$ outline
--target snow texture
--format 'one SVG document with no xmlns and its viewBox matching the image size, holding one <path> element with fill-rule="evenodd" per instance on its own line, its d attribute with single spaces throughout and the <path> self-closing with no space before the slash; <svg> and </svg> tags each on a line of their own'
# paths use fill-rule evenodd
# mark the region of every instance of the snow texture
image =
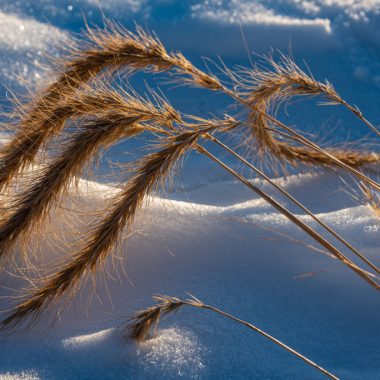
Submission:
<svg viewBox="0 0 380 380">
<path fill-rule="evenodd" d="M 132 312 L 152 304 L 151 297 L 157 293 L 185 297 L 188 291 L 206 302 L 257 325 L 344 379 L 380 379 L 380 327 L 378 315 L 380 300 L 378 294 L 350 270 L 321 251 L 309 249 L 305 244 L 313 244 L 304 234 L 268 205 L 211 163 L 195 154 L 186 161 L 173 189 L 150 198 L 136 221 L 136 234 L 117 252 L 116 269 L 109 263 L 109 276 L 98 276 L 98 294 L 91 297 L 88 286 L 84 286 L 69 308 L 52 326 L 48 317 L 29 331 L 0 334 L 0 379 L 248 379 L 320 379 L 319 373 L 246 328 L 208 312 L 186 308 L 161 322 L 156 337 L 142 344 L 134 344 L 124 338 L 124 328 Z M 135 21 L 154 30 L 169 48 L 178 49 L 202 67 L 201 55 L 216 59 L 219 54 L 228 65 L 250 65 L 248 52 L 266 53 L 271 49 L 291 50 L 299 64 L 304 59 L 317 79 L 329 78 L 343 97 L 360 108 L 376 126 L 380 125 L 378 102 L 380 87 L 380 2 L 376 0 L 231 0 L 178 1 L 170 0 L 79 0 L 0 0 L 0 71 L 2 106 L 8 105 L 14 91 L 23 93 L 46 81 L 46 54 L 58 54 L 53 41 L 63 40 L 84 28 L 84 16 L 90 24 L 102 25 L 102 13 L 131 29 Z M 275 180 L 378 264 L 380 224 L 368 208 L 347 194 L 344 183 L 328 169 L 315 172 L 291 173 Z M 280 115 L 283 120 L 305 131 L 316 132 L 328 142 L 341 142 L 367 136 L 368 130 L 344 110 L 317 106 L 314 101 L 289 106 L 288 113 Z M 226 99 L 198 89 L 175 88 L 159 83 L 171 102 L 183 111 L 203 116 L 225 114 Z M 119 190 L 111 183 L 95 183 L 82 178 L 79 193 L 69 193 L 66 203 L 79 209 L 101 209 L 104 199 Z M 47 232 L 58 234 L 57 239 L 69 239 L 78 216 L 68 211 L 58 217 L 53 213 Z M 19 289 L 24 281 L 4 274 L 0 279 L 0 296 L 14 294 L 9 288 Z M 41 249 L 47 264 L 52 263 L 60 253 L 60 247 L 44 242 Z M 128 146 L 123 144 L 110 152 L 115 161 L 125 161 Z M 302 219 L 319 230 L 312 220 L 285 202 Z M 252 178 L 253 182 L 273 194 L 273 190 L 259 179 Z M 1 297 L 1 310 L 9 307 L 8 301 Z M 132 84 L 143 90 L 140 76 Z M 9 137 L 4 134 L 1 144 Z"/>
</svg>

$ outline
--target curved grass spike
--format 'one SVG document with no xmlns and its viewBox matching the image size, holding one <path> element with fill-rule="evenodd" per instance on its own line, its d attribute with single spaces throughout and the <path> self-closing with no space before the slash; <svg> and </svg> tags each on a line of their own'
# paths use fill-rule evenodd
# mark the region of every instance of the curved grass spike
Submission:
<svg viewBox="0 0 380 380">
<path fill-rule="evenodd" d="M 306 74 L 291 58 L 281 54 L 279 63 L 271 57 L 264 57 L 266 62 L 270 64 L 272 71 L 262 67 L 257 67 L 253 69 L 242 69 L 238 72 L 226 71 L 226 73 L 236 86 L 238 95 L 251 109 L 248 116 L 252 126 L 251 135 L 262 157 L 267 153 L 271 153 L 272 157 L 289 162 L 294 165 L 300 160 L 306 164 L 331 164 L 331 160 L 326 159 L 326 156 L 301 146 L 293 146 L 278 139 L 270 132 L 271 127 L 278 124 L 266 116 L 272 108 L 276 111 L 280 104 L 296 96 L 312 96 L 323 95 L 327 100 L 327 104 L 342 104 L 369 127 L 372 131 L 379 135 L 380 133 L 361 113 L 357 108 L 350 105 L 340 96 L 329 82 L 323 83 L 316 81 L 313 77 Z M 339 154 L 337 158 L 347 164 L 358 167 L 367 164 L 379 162 L 379 155 L 374 153 L 357 152 L 344 149 L 336 151 L 328 149 L 329 153 L 334 155 Z"/>
<path fill-rule="evenodd" d="M 327 81 L 323 83 L 316 80 L 313 76 L 306 73 L 288 56 L 281 54 L 277 63 L 272 56 L 264 56 L 264 61 L 269 64 L 271 71 L 262 66 L 251 69 L 244 69 L 237 73 L 231 73 L 230 77 L 235 78 L 235 82 L 238 82 L 244 94 L 252 103 L 269 110 L 274 103 L 277 103 L 276 108 L 281 103 L 286 101 L 295 96 L 312 96 L 321 95 L 326 98 L 327 102 L 321 104 L 333 105 L 337 105 L 341 104 L 345 107 L 357 117 L 370 129 L 380 137 L 380 132 L 365 118 L 358 108 L 347 103 L 337 92 L 331 83 Z"/>
<path fill-rule="evenodd" d="M 157 107 L 145 100 L 126 94 L 122 97 L 113 91 L 103 89 L 98 95 L 92 94 L 93 104 L 88 103 L 89 95 L 83 95 L 82 100 L 87 106 L 87 111 L 90 111 L 91 105 L 97 117 L 84 122 L 63 147 L 57 157 L 50 162 L 33 181 L 32 185 L 15 197 L 15 201 L 8 212 L 9 216 L 0 224 L 0 257 L 4 256 L 13 245 L 21 234 L 26 235 L 28 230 L 42 220 L 49 210 L 51 205 L 66 190 L 74 176 L 79 174 L 83 168 L 97 153 L 102 148 L 106 148 L 123 138 L 130 138 L 144 131 L 163 132 L 162 126 L 172 127 L 172 123 L 181 121 L 180 117 L 169 104 L 164 103 Z M 113 107 L 108 107 L 106 100 L 113 101 Z M 153 126 L 148 125 L 150 121 L 154 122 Z"/>
<path fill-rule="evenodd" d="M 227 71 L 228 75 L 240 90 L 242 95 L 249 103 L 262 111 L 258 113 L 254 111 L 250 112 L 248 116 L 253 126 L 261 127 L 252 129 L 252 137 L 256 140 L 258 149 L 263 153 L 270 152 L 277 158 L 284 158 L 291 161 L 297 160 L 300 155 L 307 161 L 312 162 L 319 158 L 312 154 L 309 157 L 309 152 L 305 153 L 303 149 L 297 148 L 294 152 L 292 147 L 277 141 L 268 129 L 270 123 L 262 113 L 267 113 L 273 108 L 277 109 L 280 104 L 295 96 L 310 96 L 323 95 L 327 100 L 327 104 L 342 104 L 369 127 L 372 131 L 379 135 L 380 133 L 362 114 L 356 107 L 350 105 L 343 99 L 340 96 L 329 82 L 322 83 L 317 81 L 311 76 L 306 74 L 291 58 L 281 54 L 279 62 L 275 61 L 272 56 L 266 57 L 264 55 L 265 62 L 269 64 L 272 70 L 260 66 L 253 69 L 242 69 L 238 72 Z M 368 157 L 368 163 L 378 161 L 378 158 L 374 155 Z"/>
<path fill-rule="evenodd" d="M 190 298 L 185 300 L 174 297 L 159 295 L 153 297 L 154 301 L 158 302 L 157 304 L 146 309 L 138 312 L 132 317 L 130 322 L 126 328 L 126 336 L 138 342 L 142 342 L 148 339 L 151 331 L 152 327 L 156 328 L 162 315 L 166 315 L 174 313 L 184 306 L 189 306 L 204 310 L 208 310 L 234 321 L 247 327 L 268 339 L 274 343 L 297 357 L 316 369 L 329 378 L 336 380 L 340 380 L 334 375 L 314 362 L 282 342 L 254 325 L 221 310 L 206 304 L 190 294 Z"/>
<path fill-rule="evenodd" d="M 180 157 L 192 149 L 203 134 L 212 132 L 217 129 L 229 129 L 234 127 L 238 124 L 230 119 L 219 123 L 215 121 L 211 122 L 207 121 L 205 125 L 189 126 L 185 132 L 165 138 L 161 150 L 142 158 L 136 165 L 134 173 L 122 191 L 110 202 L 108 215 L 104 218 L 99 226 L 95 228 L 91 236 L 80 251 L 73 255 L 72 259 L 60 270 L 44 280 L 41 286 L 32 292 L 29 298 L 17 306 L 11 315 L 0 323 L 0 328 L 4 329 L 13 327 L 29 317 L 37 318 L 41 312 L 55 301 L 59 300 L 62 295 L 70 291 L 74 291 L 77 285 L 84 274 L 90 272 L 95 272 L 104 261 L 126 224 L 130 229 L 137 212 L 146 196 L 165 180 L 170 170 Z"/>
</svg>

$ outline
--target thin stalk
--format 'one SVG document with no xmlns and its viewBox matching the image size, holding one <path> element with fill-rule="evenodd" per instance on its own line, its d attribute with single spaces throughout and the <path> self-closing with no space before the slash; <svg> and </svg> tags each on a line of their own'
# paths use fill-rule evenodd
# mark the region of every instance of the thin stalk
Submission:
<svg viewBox="0 0 380 380">
<path fill-rule="evenodd" d="M 291 353 L 311 366 L 315 368 L 331 379 L 339 380 L 339 378 L 328 371 L 303 355 L 294 349 L 287 345 L 271 335 L 262 330 L 256 326 L 243 320 L 232 315 L 219 309 L 209 305 L 203 305 L 202 308 L 205 309 L 210 310 L 232 320 L 241 324 L 255 331 L 261 335 L 265 337 L 279 346 L 284 349 Z"/>
<path fill-rule="evenodd" d="M 380 290 L 379 284 L 372 279 L 365 273 L 363 269 L 359 267 L 355 264 L 343 254 L 334 246 L 321 235 L 303 222 L 303 221 L 293 214 L 287 209 L 264 192 L 251 183 L 244 177 L 235 171 L 219 159 L 213 155 L 204 148 L 198 145 L 197 147 L 200 152 L 204 154 L 223 168 L 261 197 L 281 213 L 288 219 L 300 228 L 321 245 L 328 250 L 346 265 L 355 272 L 367 282 L 375 289 L 378 291 Z"/>
<path fill-rule="evenodd" d="M 374 125 L 367 120 L 359 109 L 354 106 L 351 105 L 344 100 L 342 98 L 341 103 L 341 104 L 345 106 L 348 109 L 362 121 L 368 127 L 375 133 L 379 136 L 380 136 L 380 133 Z"/>
<path fill-rule="evenodd" d="M 362 260 L 379 274 L 380 274 L 379 268 L 369 260 L 361 253 L 342 237 L 320 219 L 306 207 L 298 201 L 285 190 L 279 186 L 264 173 L 246 160 L 223 143 L 221 141 L 210 135 L 205 136 L 214 142 L 234 156 L 244 164 L 262 177 L 267 181 L 280 192 L 293 202 L 310 216 L 315 221 L 329 232 L 337 239 L 354 253 L 358 257 Z"/>
</svg>

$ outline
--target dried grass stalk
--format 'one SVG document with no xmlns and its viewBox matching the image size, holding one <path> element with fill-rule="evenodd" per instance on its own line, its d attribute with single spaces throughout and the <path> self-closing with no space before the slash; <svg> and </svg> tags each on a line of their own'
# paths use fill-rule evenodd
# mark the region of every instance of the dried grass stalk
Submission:
<svg viewBox="0 0 380 380">
<path fill-rule="evenodd" d="M 66 120 L 74 114 L 78 108 L 72 107 L 68 98 L 74 94 L 78 88 L 106 69 L 113 71 L 127 67 L 129 71 L 141 70 L 149 66 L 155 71 L 167 70 L 179 61 L 189 71 L 201 81 L 205 82 L 201 74 L 187 61 L 181 55 L 171 57 L 166 51 L 161 42 L 139 29 L 135 34 L 114 26 L 110 25 L 110 31 L 87 30 L 91 41 L 84 49 L 79 47 L 72 48 L 69 54 L 62 60 L 56 70 L 63 72 L 41 95 L 33 97 L 30 103 L 25 106 L 19 121 L 15 126 L 17 131 L 15 137 L 0 151 L 0 190 L 9 185 L 15 176 L 29 164 L 33 162 L 38 152 L 52 136 L 60 132 Z M 92 102 L 82 102 L 80 104 L 86 106 Z"/>
<path fill-rule="evenodd" d="M 212 306 L 204 304 L 203 302 L 193 296 L 189 299 L 183 300 L 176 297 L 172 297 L 163 295 L 157 295 L 152 298 L 158 303 L 153 306 L 135 313 L 127 327 L 126 332 L 127 337 L 138 342 L 144 341 L 148 339 L 153 326 L 156 328 L 162 315 L 166 315 L 174 313 L 184 306 L 194 307 L 199 309 L 208 310 L 234 321 L 247 327 L 268 339 L 316 369 L 329 378 L 337 380 L 337 377 L 314 362 L 274 337 L 254 325 L 232 315 Z"/>
</svg>

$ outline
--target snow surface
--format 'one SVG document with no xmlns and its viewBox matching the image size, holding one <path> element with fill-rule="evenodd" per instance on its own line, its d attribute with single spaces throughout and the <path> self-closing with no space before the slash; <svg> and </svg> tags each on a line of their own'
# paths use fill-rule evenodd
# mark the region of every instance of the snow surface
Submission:
<svg viewBox="0 0 380 380">
<path fill-rule="evenodd" d="M 321 251 L 308 249 L 304 244 L 313 244 L 302 233 L 264 202 L 211 163 L 194 153 L 185 163 L 174 189 L 150 199 L 138 219 L 135 233 L 127 244 L 120 247 L 115 269 L 109 264 L 110 277 L 99 276 L 98 297 L 91 298 L 85 285 L 70 307 L 53 326 L 48 318 L 31 330 L 0 335 L 0 379 L 242 379 L 319 379 L 319 373 L 266 340 L 241 326 L 204 311 L 185 309 L 161 322 L 157 337 L 143 344 L 133 344 L 125 340 L 123 328 L 130 313 L 152 304 L 151 296 L 158 293 L 184 297 L 190 292 L 204 301 L 255 324 L 311 358 L 343 379 L 380 379 L 380 328 L 378 314 L 380 303 L 377 293 L 347 268 Z M 250 65 L 242 31 L 250 51 L 264 53 L 271 49 L 291 50 L 300 63 L 304 58 L 317 79 L 328 78 L 348 101 L 359 106 L 375 125 L 380 125 L 378 98 L 380 83 L 380 2 L 375 0 L 260 0 L 149 1 L 145 0 L 70 1 L 66 0 L 0 0 L 0 70 L 2 105 L 7 107 L 12 91 L 21 92 L 40 83 L 44 77 L 45 53 L 56 54 L 51 39 L 65 39 L 71 32 L 79 32 L 84 25 L 83 16 L 91 23 L 101 25 L 103 13 L 129 27 L 136 21 L 153 29 L 171 49 L 179 49 L 201 66 L 200 56 L 222 57 L 228 65 Z M 373 260 L 379 262 L 378 248 L 380 224 L 367 207 L 361 205 L 343 190 L 344 184 L 333 172 L 320 170 L 316 173 L 294 173 L 275 180 Z M 368 131 L 344 110 L 315 107 L 314 101 L 290 107 L 282 119 L 304 130 L 317 132 L 329 142 L 352 140 L 366 136 Z M 56 239 L 70 239 L 75 228 L 86 222 L 74 210 L 101 209 L 105 198 L 119 190 L 101 177 L 101 184 L 81 179 L 79 194 L 68 195 L 68 211 L 58 217 L 53 214 L 45 232 L 48 237 L 54 232 Z M 224 115 L 227 99 L 201 90 L 170 87 L 159 81 L 162 90 L 171 89 L 167 97 L 185 113 Z M 0 296 L 14 294 L 9 288 L 20 289 L 23 280 L 2 274 Z M 46 238 L 41 249 L 48 264 L 54 262 L 62 252 Z M 122 144 L 110 152 L 115 161 L 124 161 L 129 146 Z M 300 217 L 318 229 L 310 219 L 285 202 Z M 274 194 L 270 187 L 258 179 L 252 178 L 255 183 Z M 132 84 L 141 89 L 141 76 Z M 2 298 L 2 309 L 8 308 L 8 301 Z"/>
</svg>

